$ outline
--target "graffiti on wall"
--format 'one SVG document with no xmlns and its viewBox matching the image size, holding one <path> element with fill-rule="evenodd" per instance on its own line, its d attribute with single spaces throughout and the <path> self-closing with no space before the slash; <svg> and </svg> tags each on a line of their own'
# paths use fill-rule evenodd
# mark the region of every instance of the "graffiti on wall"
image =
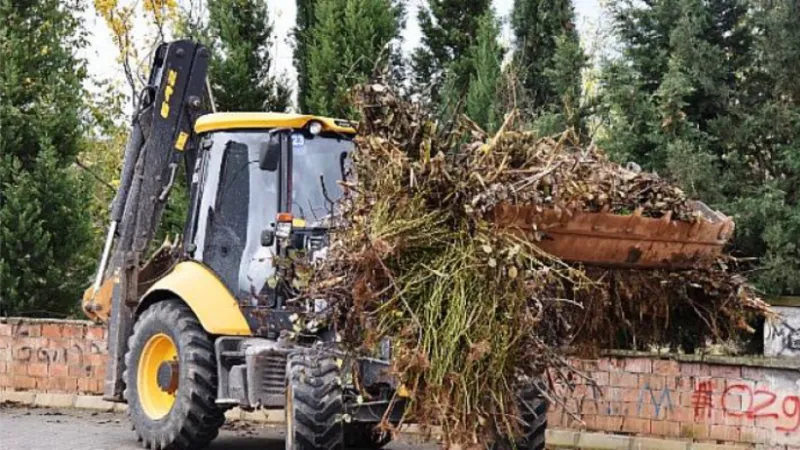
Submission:
<svg viewBox="0 0 800 450">
<path fill-rule="evenodd" d="M 800 431 L 800 395 L 776 392 L 769 388 L 761 387 L 754 387 L 744 383 L 735 383 L 727 384 L 720 394 L 715 394 L 713 381 L 709 380 L 697 382 L 692 397 L 692 402 L 696 420 L 711 416 L 712 409 L 716 407 L 720 408 L 724 415 L 732 417 L 744 417 L 750 419 L 774 419 L 774 430 L 781 433 L 794 433 Z"/>
<path fill-rule="evenodd" d="M 11 355 L 13 361 L 24 364 L 33 362 L 46 363 L 60 363 L 77 366 L 92 363 L 88 358 L 89 355 L 104 355 L 105 351 L 96 342 L 76 342 L 71 345 L 58 348 L 52 348 L 45 345 L 30 345 L 23 343 L 12 348 Z"/>
</svg>

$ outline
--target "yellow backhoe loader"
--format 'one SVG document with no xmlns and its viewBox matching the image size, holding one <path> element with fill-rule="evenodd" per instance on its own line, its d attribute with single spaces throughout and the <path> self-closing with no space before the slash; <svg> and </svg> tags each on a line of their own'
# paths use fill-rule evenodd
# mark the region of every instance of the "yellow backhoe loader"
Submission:
<svg viewBox="0 0 800 450">
<path fill-rule="evenodd" d="M 385 342 L 373 357 L 348 360 L 337 348 L 333 329 L 296 332 L 295 315 L 328 308 L 324 298 L 302 306 L 291 303 L 291 283 L 281 282 L 276 260 L 298 249 L 315 258 L 324 257 L 333 205 L 342 192 L 338 182 L 347 176 L 348 156 L 353 147 L 354 126 L 347 121 L 309 115 L 269 113 L 215 113 L 207 77 L 209 50 L 192 41 L 177 41 L 158 47 L 147 84 L 139 97 L 125 154 L 119 190 L 112 206 L 110 226 L 94 284 L 84 294 L 83 307 L 89 318 L 108 323 L 108 364 L 103 396 L 110 401 L 127 402 L 130 417 L 141 444 L 150 449 L 192 449 L 205 447 L 217 434 L 227 408 L 286 409 L 287 450 L 333 450 L 345 447 L 380 448 L 390 437 L 373 429 L 382 419 L 395 423 L 402 415 L 407 391 L 388 374 L 391 346 Z M 164 206 L 174 183 L 186 182 L 189 192 L 189 206 L 182 240 L 162 247 L 146 262 Z M 520 396 L 529 401 L 523 411 L 525 438 L 518 446 L 526 450 L 544 448 L 545 404 L 533 391 Z M 186 181 L 177 179 L 183 163 Z"/>
</svg>

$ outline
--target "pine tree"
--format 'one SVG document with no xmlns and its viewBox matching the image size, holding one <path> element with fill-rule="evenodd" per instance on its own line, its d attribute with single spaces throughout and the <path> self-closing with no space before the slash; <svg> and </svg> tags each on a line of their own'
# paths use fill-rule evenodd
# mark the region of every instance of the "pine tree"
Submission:
<svg viewBox="0 0 800 450">
<path fill-rule="evenodd" d="M 403 10 L 390 0 L 320 0 L 315 6 L 315 24 L 309 29 L 308 54 L 308 87 L 303 100 L 309 113 L 342 117 L 350 117 L 353 113 L 348 101 L 347 94 L 351 87 L 366 80 L 380 65 L 389 63 L 392 59 L 393 48 L 389 43 L 398 36 Z"/>
<path fill-rule="evenodd" d="M 490 133 L 496 130 L 502 118 L 497 100 L 502 76 L 501 64 L 502 62 L 503 50 L 498 41 L 500 30 L 499 25 L 493 11 L 489 8 L 479 22 L 477 34 L 474 42 L 467 54 L 471 69 L 466 93 L 465 112 L 468 116 L 485 130 Z"/>
<path fill-rule="evenodd" d="M 0 141 L 0 300 L 0 314 L 40 314 L 64 315 L 75 308 L 81 288 L 88 284 L 90 267 L 94 257 L 84 254 L 92 238 L 88 210 L 89 199 L 85 182 L 73 164 L 81 148 L 82 132 L 81 117 L 84 112 L 82 82 L 86 76 L 85 63 L 74 55 L 86 44 L 78 17 L 81 13 L 80 3 L 54 0 L 40 0 L 31 2 L 0 2 L 0 36 L 4 36 L 0 51 L 2 63 L 0 71 L 0 122 L 3 126 Z"/>
<path fill-rule="evenodd" d="M 283 111 L 288 108 L 290 101 L 290 91 L 285 81 L 271 74 L 272 60 L 270 53 L 272 26 L 269 20 L 267 4 L 266 0 L 208 0 L 209 25 L 213 48 L 213 57 L 209 72 L 218 108 L 223 111 Z"/>
<path fill-rule="evenodd" d="M 752 273 L 761 288 L 770 293 L 800 293 L 800 192 L 800 134 L 800 107 L 795 73 L 800 69 L 800 16 L 792 0 L 721 1 L 709 3 L 698 0 L 663 0 L 647 4 L 619 1 L 614 4 L 616 28 L 623 46 L 622 59 L 608 65 L 604 73 L 607 138 L 601 144 L 620 161 L 633 159 L 647 168 L 679 181 L 686 191 L 735 218 L 737 226 L 733 245 L 735 254 L 760 257 L 761 267 Z"/>
<path fill-rule="evenodd" d="M 511 25 L 515 37 L 514 66 L 519 73 L 521 88 L 520 103 L 523 108 L 534 112 L 553 107 L 561 108 L 564 95 L 573 95 L 580 92 L 580 69 L 577 74 L 559 73 L 567 78 L 553 77 L 554 64 L 568 65 L 573 67 L 585 65 L 585 57 L 574 50 L 580 49 L 577 31 L 574 25 L 574 14 L 571 0 L 515 0 L 511 16 Z M 553 60 L 559 50 L 561 54 L 559 62 Z M 564 59 L 571 56 L 569 63 Z"/>
<path fill-rule="evenodd" d="M 464 58 L 469 50 L 474 45 L 475 37 L 478 31 L 480 18 L 484 16 L 491 4 L 491 0 L 429 0 L 427 8 L 419 8 L 418 19 L 422 34 L 421 46 L 415 50 L 412 56 L 412 65 L 414 80 L 414 89 L 421 97 L 423 101 L 429 100 L 433 103 L 440 103 L 440 91 L 445 81 L 445 71 L 449 72 L 456 91 L 463 93 L 469 81 L 471 70 L 470 64 Z"/>
<path fill-rule="evenodd" d="M 731 101 L 732 106 L 729 115 L 712 120 L 712 133 L 727 150 L 724 159 L 726 176 L 717 181 L 724 184 L 726 198 L 721 207 L 736 219 L 735 251 L 745 255 L 761 257 L 761 268 L 753 273 L 761 288 L 772 294 L 800 295 L 800 87 L 796 80 L 800 65 L 800 13 L 795 3 L 789 0 L 770 1 L 759 0 L 752 3 L 753 51 L 746 60 L 749 64 L 744 76 L 740 77 Z"/>
<path fill-rule="evenodd" d="M 308 51 L 310 36 L 310 30 L 315 23 L 315 7 L 319 0 L 296 0 L 296 24 L 293 30 L 294 46 L 293 58 L 295 67 L 297 71 L 298 95 L 298 105 L 301 112 L 309 112 L 306 102 L 308 89 L 309 70 L 308 65 Z"/>
</svg>

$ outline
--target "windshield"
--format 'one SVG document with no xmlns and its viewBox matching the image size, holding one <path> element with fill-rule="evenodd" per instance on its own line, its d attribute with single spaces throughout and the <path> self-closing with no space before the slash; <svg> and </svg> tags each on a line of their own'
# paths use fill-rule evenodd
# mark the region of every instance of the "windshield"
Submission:
<svg viewBox="0 0 800 450">
<path fill-rule="evenodd" d="M 338 201 L 342 194 L 342 190 L 337 181 L 345 179 L 349 164 L 348 154 L 353 149 L 353 141 L 344 137 L 318 136 L 313 137 L 306 133 L 298 131 L 292 134 L 292 160 L 291 185 L 292 213 L 295 217 L 305 219 L 311 226 L 317 224 L 332 213 L 332 202 Z"/>
</svg>

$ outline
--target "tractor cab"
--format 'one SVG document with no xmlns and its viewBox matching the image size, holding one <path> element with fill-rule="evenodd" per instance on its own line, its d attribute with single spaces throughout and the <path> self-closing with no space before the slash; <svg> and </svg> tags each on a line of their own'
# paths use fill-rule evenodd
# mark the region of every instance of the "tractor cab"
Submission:
<svg viewBox="0 0 800 450">
<path fill-rule="evenodd" d="M 346 179 L 355 130 L 349 122 L 316 116 L 274 113 L 217 113 L 203 116 L 196 121 L 195 129 L 201 141 L 191 182 L 190 209 L 186 227 L 185 250 L 190 257 L 211 269 L 236 298 L 254 334 L 275 339 L 282 330 L 292 328 L 288 319 L 292 312 L 286 305 L 288 294 L 280 289 L 275 258 L 286 256 L 290 250 L 303 250 L 310 254 L 321 252 L 327 245 L 327 231 L 335 203 L 343 193 L 339 181 Z"/>
</svg>

